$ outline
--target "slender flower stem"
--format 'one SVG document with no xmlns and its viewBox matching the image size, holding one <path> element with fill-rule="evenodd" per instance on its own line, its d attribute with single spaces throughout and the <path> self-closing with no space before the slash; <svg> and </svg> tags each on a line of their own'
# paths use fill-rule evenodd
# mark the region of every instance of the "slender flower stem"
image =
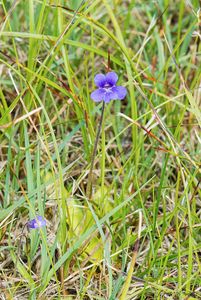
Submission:
<svg viewBox="0 0 201 300">
<path fill-rule="evenodd" d="M 105 178 L 105 129 L 104 131 L 105 125 L 105 117 L 103 116 L 102 126 L 102 130 L 101 141 L 102 147 L 101 152 L 102 150 L 101 161 L 101 197 L 99 201 L 101 200 L 101 202 L 104 201 L 105 187 L 104 189 L 105 185 L 105 182 L 104 184 Z M 100 206 L 100 203 L 99 204 Z"/>
<path fill-rule="evenodd" d="M 104 112 L 105 108 L 105 103 L 103 100 L 102 105 L 101 116 L 100 121 L 98 127 L 98 128 L 94 145 L 91 161 L 90 171 L 89 172 L 87 188 L 86 192 L 86 196 L 87 196 L 89 200 L 91 200 L 92 194 L 92 176 L 94 164 L 96 153 L 98 144 L 99 136 L 100 138 L 101 129 L 103 121 Z"/>
</svg>

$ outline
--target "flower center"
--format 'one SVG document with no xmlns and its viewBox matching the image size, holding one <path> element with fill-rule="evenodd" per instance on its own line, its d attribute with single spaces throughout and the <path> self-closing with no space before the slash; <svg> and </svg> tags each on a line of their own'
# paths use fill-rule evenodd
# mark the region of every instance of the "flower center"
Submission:
<svg viewBox="0 0 201 300">
<path fill-rule="evenodd" d="M 111 90 L 111 86 L 108 85 L 107 87 L 105 84 L 104 88 L 105 92 L 110 92 Z"/>
<path fill-rule="evenodd" d="M 107 89 L 111 87 L 111 85 L 107 83 L 104 85 L 104 89 L 105 88 Z"/>
</svg>

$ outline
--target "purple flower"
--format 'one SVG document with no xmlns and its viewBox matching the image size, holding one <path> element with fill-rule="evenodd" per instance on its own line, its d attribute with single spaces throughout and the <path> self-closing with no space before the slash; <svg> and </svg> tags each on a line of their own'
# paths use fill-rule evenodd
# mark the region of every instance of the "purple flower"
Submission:
<svg viewBox="0 0 201 300">
<path fill-rule="evenodd" d="M 31 220 L 27 222 L 27 226 L 29 229 L 33 229 L 40 228 L 44 226 L 46 226 L 46 220 L 41 216 L 37 216 L 36 219 Z"/>
<path fill-rule="evenodd" d="M 125 98 L 127 91 L 125 87 L 121 86 L 116 86 L 117 80 L 118 82 L 118 77 L 116 73 L 114 72 L 110 72 L 105 75 L 103 74 L 97 74 L 95 77 L 94 81 L 98 89 L 91 93 L 91 97 L 95 102 L 99 102 L 103 101 L 108 104 L 111 100 L 117 99 L 121 100 Z"/>
</svg>

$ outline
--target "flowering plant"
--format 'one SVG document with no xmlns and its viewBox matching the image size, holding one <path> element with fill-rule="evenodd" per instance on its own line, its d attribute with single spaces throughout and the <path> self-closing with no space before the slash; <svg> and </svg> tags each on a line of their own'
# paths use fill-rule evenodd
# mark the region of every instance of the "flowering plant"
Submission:
<svg viewBox="0 0 201 300">
<path fill-rule="evenodd" d="M 46 226 L 46 220 L 41 216 L 37 216 L 36 218 L 27 222 L 27 227 L 30 229 L 35 229 L 40 228 L 44 226 Z"/>
<path fill-rule="evenodd" d="M 124 99 L 127 93 L 127 91 L 125 87 L 116 85 L 118 78 L 117 74 L 114 72 L 108 72 L 106 75 L 102 74 L 97 74 L 94 79 L 94 81 L 98 89 L 97 89 L 91 93 L 91 98 L 96 102 L 98 102 L 105 101 L 103 102 L 108 103 L 112 100 L 116 99 L 120 100 Z"/>
</svg>

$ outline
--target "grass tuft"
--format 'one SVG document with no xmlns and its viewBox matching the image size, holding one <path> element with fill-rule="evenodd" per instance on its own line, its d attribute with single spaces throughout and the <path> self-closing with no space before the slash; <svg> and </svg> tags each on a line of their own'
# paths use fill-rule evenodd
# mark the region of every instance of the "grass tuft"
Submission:
<svg viewBox="0 0 201 300">
<path fill-rule="evenodd" d="M 201 200 L 201 139 L 200 135 L 201 119 L 201 58 L 200 1 L 138 1 L 105 0 L 65 1 L 32 0 L 26 1 L 2 1 L 0 5 L 0 229 L 0 299 L 82 299 L 134 300 L 139 299 L 201 299 L 200 224 Z M 127 97 L 121 101 L 115 100 L 103 106 L 92 101 L 90 94 L 95 89 L 94 76 L 99 73 L 106 73 L 110 69 L 115 71 L 119 78 L 118 84 L 127 87 Z M 47 226 L 36 230 L 28 230 L 26 223 L 40 214 L 47 220 Z"/>
</svg>

